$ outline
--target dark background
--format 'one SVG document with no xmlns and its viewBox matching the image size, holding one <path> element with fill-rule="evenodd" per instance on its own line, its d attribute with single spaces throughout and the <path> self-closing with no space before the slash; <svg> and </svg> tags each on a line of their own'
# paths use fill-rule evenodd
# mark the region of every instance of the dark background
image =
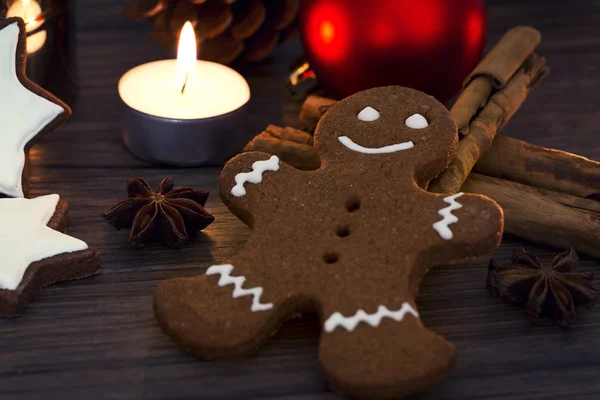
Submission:
<svg viewBox="0 0 600 400">
<path fill-rule="evenodd" d="M 159 330 L 152 313 L 152 294 L 159 281 L 170 277 L 201 274 L 213 262 L 221 262 L 238 251 L 251 232 L 220 203 L 217 193 L 218 168 L 174 169 L 156 167 L 131 158 L 120 142 L 117 82 L 120 76 L 134 65 L 174 55 L 147 40 L 148 24 L 125 22 L 122 17 L 123 0 L 79 0 L 73 3 L 78 24 L 76 35 L 79 82 L 78 99 L 72 119 L 32 152 L 32 196 L 57 192 L 71 203 L 72 217 L 70 233 L 100 250 L 102 258 L 102 273 L 93 278 L 56 285 L 42 290 L 18 320 L 0 320 L 0 398 L 51 398 L 140 398 L 253 399 L 272 398 L 292 400 L 340 398 L 326 389 L 317 362 L 318 322 L 310 316 L 289 323 L 256 356 L 239 362 L 201 362 L 179 351 Z M 421 397 L 425 399 L 479 399 L 600 398 L 600 306 L 581 313 L 571 330 L 564 330 L 547 321 L 531 327 L 521 308 L 500 302 L 484 290 L 488 259 L 447 267 L 440 267 L 427 274 L 417 301 L 424 324 L 458 345 L 457 369 L 446 382 Z M 600 161 L 600 69 L 600 1 L 489 0 L 489 45 L 494 44 L 505 30 L 520 23 L 534 26 L 544 34 L 539 53 L 548 57 L 552 75 L 537 88 L 503 133 L 541 145 L 565 149 Z M 170 250 L 157 246 L 135 251 L 127 245 L 127 232 L 117 232 L 99 218 L 101 212 L 125 197 L 124 179 L 141 175 L 154 186 L 166 175 L 174 176 L 176 186 L 191 186 L 213 192 L 206 208 L 215 215 L 217 221 L 181 250 Z M 287 96 L 284 85 L 287 66 L 302 53 L 297 40 L 278 49 L 269 62 L 244 69 L 252 90 L 250 134 L 258 133 L 269 123 L 295 126 L 300 104 Z M 493 256 L 501 263 L 507 262 L 519 239 L 507 238 Z M 556 251 L 526 243 L 526 247 L 549 262 Z M 580 271 L 598 271 L 599 262 L 582 256 Z"/>
</svg>

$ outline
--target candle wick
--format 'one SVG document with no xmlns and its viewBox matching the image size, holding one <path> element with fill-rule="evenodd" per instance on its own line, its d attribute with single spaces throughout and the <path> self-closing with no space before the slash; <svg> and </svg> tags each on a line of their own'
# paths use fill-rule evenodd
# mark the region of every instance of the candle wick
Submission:
<svg viewBox="0 0 600 400">
<path fill-rule="evenodd" d="M 186 73 L 184 82 L 183 86 L 181 90 L 181 94 L 183 95 L 186 87 L 187 85 L 189 74 L 190 73 Z"/>
</svg>

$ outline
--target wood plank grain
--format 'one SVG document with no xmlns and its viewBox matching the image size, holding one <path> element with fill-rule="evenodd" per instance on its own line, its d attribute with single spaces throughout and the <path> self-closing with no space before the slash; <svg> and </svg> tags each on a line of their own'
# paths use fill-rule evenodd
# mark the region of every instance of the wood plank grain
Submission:
<svg viewBox="0 0 600 400">
<path fill-rule="evenodd" d="M 74 0 L 77 22 L 78 100 L 73 118 L 32 152 L 32 180 L 33 196 L 56 192 L 71 203 L 72 217 L 70 232 L 101 251 L 103 271 L 99 276 L 44 288 L 19 319 L 0 321 L 0 399 L 71 398 L 143 398 L 332 400 L 341 397 L 326 390 L 317 362 L 318 322 L 314 314 L 290 322 L 255 356 L 242 361 L 201 362 L 179 351 L 161 332 L 152 315 L 152 294 L 159 281 L 170 277 L 196 275 L 215 262 L 220 262 L 239 251 L 251 233 L 219 200 L 217 190 L 219 168 L 161 168 L 132 158 L 121 143 L 119 128 L 120 106 L 116 87 L 119 77 L 132 66 L 173 55 L 148 40 L 146 23 L 128 23 L 121 18 L 122 0 Z M 433 269 L 424 279 L 417 302 L 425 325 L 458 344 L 458 362 L 452 378 L 420 398 L 433 399 L 598 399 L 600 390 L 597 372 L 600 365 L 600 306 L 581 313 L 572 329 L 563 330 L 546 321 L 531 327 L 522 308 L 500 302 L 485 291 L 487 259 Z M 553 68 L 551 77 L 538 87 L 505 130 L 504 134 L 600 160 L 600 80 L 596 66 L 600 65 L 600 4 L 594 0 L 551 1 L 537 0 L 489 0 L 488 5 L 490 24 L 488 42 L 493 44 L 508 27 L 526 23 L 543 31 L 541 50 Z M 99 218 L 100 213 L 124 197 L 124 179 L 140 175 L 155 186 L 162 177 L 172 175 L 177 186 L 192 186 L 212 192 L 206 207 L 218 219 L 181 250 L 169 250 L 156 245 L 138 251 L 127 244 L 128 232 L 118 232 Z M 279 48 L 268 62 L 242 68 L 252 87 L 251 117 L 247 124 L 250 137 L 271 123 L 294 126 L 301 104 L 288 96 L 283 85 L 289 64 L 302 54 L 297 40 Z M 506 237 L 494 256 L 500 264 L 509 260 L 513 247 L 523 244 L 548 263 L 556 251 Z M 598 260 L 582 258 L 580 271 L 598 271 Z"/>
</svg>

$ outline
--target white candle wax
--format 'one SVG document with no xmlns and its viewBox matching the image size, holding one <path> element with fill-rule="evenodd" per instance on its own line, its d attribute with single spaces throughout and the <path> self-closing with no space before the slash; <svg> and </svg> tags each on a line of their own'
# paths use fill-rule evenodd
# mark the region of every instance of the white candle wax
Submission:
<svg viewBox="0 0 600 400">
<path fill-rule="evenodd" d="M 247 103 L 250 98 L 250 89 L 244 78 L 238 73 L 230 68 L 220 64 L 204 61 L 196 61 L 196 67 L 188 75 L 185 91 L 181 92 L 184 81 L 177 67 L 177 60 L 163 60 L 145 64 L 134 68 L 123 75 L 119 82 L 118 88 L 119 94 L 124 102 L 130 107 L 140 112 L 163 118 L 176 119 L 203 119 L 222 115 L 238 109 Z"/>
<path fill-rule="evenodd" d="M 37 18 L 43 13 L 40 4 L 35 0 L 15 0 L 10 6 L 7 12 L 7 17 L 19 17 L 23 19 L 26 27 L 26 32 L 31 32 L 37 29 L 42 25 L 43 21 Z M 47 36 L 47 32 L 43 30 L 27 37 L 27 54 L 32 54 L 40 50 L 46 42 Z"/>
</svg>

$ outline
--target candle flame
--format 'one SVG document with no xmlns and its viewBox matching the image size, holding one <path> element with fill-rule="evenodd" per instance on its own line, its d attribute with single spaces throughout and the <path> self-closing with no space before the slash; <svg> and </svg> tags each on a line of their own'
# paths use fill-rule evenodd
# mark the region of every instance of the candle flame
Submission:
<svg viewBox="0 0 600 400">
<path fill-rule="evenodd" d="M 189 75 L 196 68 L 197 52 L 197 47 L 195 33 L 191 22 L 187 21 L 184 25 L 180 35 L 180 38 L 178 47 L 177 66 L 178 72 L 183 76 Z"/>
<path fill-rule="evenodd" d="M 32 25 L 41 18 L 41 14 L 40 15 L 29 15 L 37 13 L 36 7 L 33 7 L 30 11 L 30 6 L 32 5 L 31 0 L 21 0 L 21 14 L 19 15 L 17 11 L 17 16 L 21 17 L 24 21 L 24 23 L 28 30 L 30 29 L 29 25 Z"/>
<path fill-rule="evenodd" d="M 28 9 L 30 4 L 30 0 L 22 0 L 22 17 L 24 20 L 25 25 L 29 25 L 31 23 L 35 21 L 36 17 L 30 17 L 28 14 Z"/>
</svg>

